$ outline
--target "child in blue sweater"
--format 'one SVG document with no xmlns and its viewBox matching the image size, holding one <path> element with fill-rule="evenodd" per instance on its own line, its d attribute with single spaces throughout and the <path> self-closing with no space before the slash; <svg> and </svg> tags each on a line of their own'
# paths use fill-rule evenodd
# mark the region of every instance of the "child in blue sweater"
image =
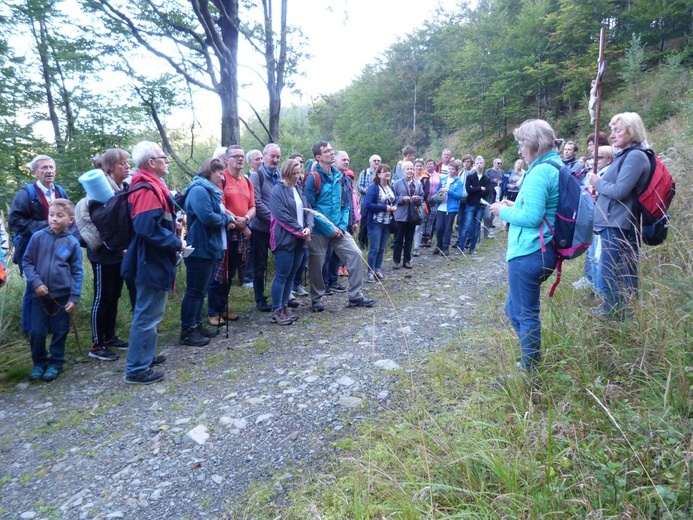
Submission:
<svg viewBox="0 0 693 520">
<path fill-rule="evenodd" d="M 30 239 L 23 261 L 23 268 L 30 288 L 33 292 L 31 315 L 30 341 L 33 367 L 29 377 L 32 381 L 40 380 L 51 381 L 57 378 L 63 368 L 66 339 L 69 331 L 70 319 L 69 314 L 73 312 L 80 297 L 83 273 L 81 260 L 82 256 L 80 244 L 74 236 L 66 232 L 71 223 L 74 222 L 74 205 L 67 199 L 57 198 L 50 203 L 48 213 L 48 228 L 37 232 Z M 53 332 L 48 354 L 46 349 L 48 330 Z"/>
</svg>

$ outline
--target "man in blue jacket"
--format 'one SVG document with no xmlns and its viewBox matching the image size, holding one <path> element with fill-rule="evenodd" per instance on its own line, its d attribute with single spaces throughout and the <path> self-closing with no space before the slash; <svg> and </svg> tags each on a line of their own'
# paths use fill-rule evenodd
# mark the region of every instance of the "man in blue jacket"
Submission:
<svg viewBox="0 0 693 520">
<path fill-rule="evenodd" d="M 157 143 L 143 141 L 134 146 L 131 156 L 138 170 L 132 178 L 130 190 L 145 182 L 150 187 L 133 191 L 129 196 L 129 205 L 135 234 L 131 240 L 122 263 L 121 274 L 125 279 L 134 279 L 136 287 L 136 299 L 131 328 L 125 375 L 126 384 L 150 384 L 162 380 L 164 372 L 152 370 L 151 366 L 165 362 L 164 356 L 155 356 L 157 341 L 157 326 L 164 315 L 167 293 L 173 289 L 176 274 L 177 254 L 185 249 L 187 243 L 176 235 L 176 219 L 174 203 L 169 191 L 162 179 L 168 172 L 168 158 Z"/>
<path fill-rule="evenodd" d="M 305 195 L 310 206 L 317 212 L 314 230 L 310 244 L 309 271 L 311 288 L 310 292 L 313 310 L 319 312 L 324 310 L 322 298 L 325 293 L 325 286 L 322 274 L 322 267 L 324 263 L 327 247 L 331 246 L 347 269 L 349 286 L 348 293 L 350 307 L 371 307 L 377 302 L 362 295 L 363 279 L 363 266 L 361 252 L 348 231 L 351 202 L 351 195 L 344 187 L 343 174 L 334 165 L 335 151 L 327 141 L 319 141 L 311 148 L 316 161 L 313 167 L 314 172 L 309 172 L 305 179 Z"/>
</svg>

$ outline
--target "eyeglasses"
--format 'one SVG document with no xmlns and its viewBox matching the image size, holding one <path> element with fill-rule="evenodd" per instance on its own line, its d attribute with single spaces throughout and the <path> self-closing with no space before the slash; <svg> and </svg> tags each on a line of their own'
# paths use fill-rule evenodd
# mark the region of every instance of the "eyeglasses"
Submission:
<svg viewBox="0 0 693 520">
<path fill-rule="evenodd" d="M 168 161 L 168 157 L 166 155 L 162 156 L 152 157 L 151 160 L 156 160 L 160 159 L 166 161 Z"/>
<path fill-rule="evenodd" d="M 244 155 L 240 154 L 236 154 L 238 155 L 226 155 L 227 158 L 240 159 L 244 159 Z"/>
<path fill-rule="evenodd" d="M 597 156 L 598 161 L 600 159 L 605 159 L 608 157 L 604 156 Z"/>
</svg>

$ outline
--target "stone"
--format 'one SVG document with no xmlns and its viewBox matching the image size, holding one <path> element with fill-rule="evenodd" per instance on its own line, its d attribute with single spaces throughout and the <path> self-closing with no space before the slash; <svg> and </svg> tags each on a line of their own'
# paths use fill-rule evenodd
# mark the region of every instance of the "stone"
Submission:
<svg viewBox="0 0 693 520">
<path fill-rule="evenodd" d="M 221 476 L 216 474 L 211 476 L 212 481 L 213 481 L 220 486 L 223 481 L 223 477 L 221 477 Z"/>
<path fill-rule="evenodd" d="M 27 512 L 23 512 L 20 516 L 21 519 L 26 520 L 30 520 L 34 519 L 38 516 L 36 512 L 32 511 L 25 511 Z"/>
<path fill-rule="evenodd" d="M 355 397 L 342 395 L 340 396 L 337 404 L 346 408 L 356 408 L 361 406 L 363 402 L 363 399 Z"/>
<path fill-rule="evenodd" d="M 124 513 L 121 511 L 116 511 L 106 515 L 106 518 L 110 519 L 115 518 L 124 518 Z"/>
<path fill-rule="evenodd" d="M 345 375 L 341 377 L 336 381 L 339 385 L 344 386 L 350 386 L 354 384 L 355 380 L 350 377 Z"/>
<path fill-rule="evenodd" d="M 411 334 L 412 332 L 412 330 L 410 326 L 406 326 L 399 328 L 398 331 L 403 334 Z"/>
<path fill-rule="evenodd" d="M 270 421 L 274 415 L 273 413 L 266 413 L 259 415 L 256 419 L 255 424 L 261 424 Z"/>
<path fill-rule="evenodd" d="M 381 401 L 387 399 L 389 395 L 389 391 L 385 390 L 380 392 L 379 392 L 377 396 L 377 399 Z"/>
<path fill-rule="evenodd" d="M 400 369 L 400 365 L 399 365 L 394 361 L 390 359 L 382 359 L 375 362 L 374 363 L 375 366 L 382 369 L 387 371 Z"/>
<path fill-rule="evenodd" d="M 188 432 L 186 438 L 194 442 L 199 445 L 204 445 L 209 438 L 209 434 L 205 425 L 199 425 L 194 428 Z"/>
</svg>

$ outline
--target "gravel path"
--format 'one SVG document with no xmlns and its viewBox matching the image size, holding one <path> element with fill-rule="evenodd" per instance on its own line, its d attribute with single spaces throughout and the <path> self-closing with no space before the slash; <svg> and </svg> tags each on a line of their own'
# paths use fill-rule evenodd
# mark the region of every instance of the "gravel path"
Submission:
<svg viewBox="0 0 693 520">
<path fill-rule="evenodd" d="M 252 310 L 231 326 L 230 339 L 216 338 L 207 348 L 162 345 L 167 358 L 165 381 L 146 387 L 132 387 L 123 383 L 124 355 L 116 363 L 76 360 L 56 382 L 48 384 L 20 383 L 16 390 L 0 395 L 0 518 L 106 519 L 225 518 L 252 482 L 270 481 L 280 490 L 292 481 L 291 468 L 320 467 L 321 462 L 334 454 L 333 442 L 348 437 L 352 424 L 381 412 L 395 397 L 394 386 L 430 352 L 458 335 L 458 328 L 485 315 L 480 295 L 497 286 L 505 267 L 501 245 L 494 240 L 484 243 L 475 257 L 453 256 L 447 259 L 431 255 L 429 250 L 414 260 L 414 269 L 393 271 L 386 260 L 384 286 L 367 284 L 366 294 L 379 300 L 373 309 L 346 309 L 346 294 L 325 297 L 326 312 L 310 314 L 307 299 L 302 300 L 301 319 L 288 328 L 270 324 L 267 315 Z"/>
</svg>

